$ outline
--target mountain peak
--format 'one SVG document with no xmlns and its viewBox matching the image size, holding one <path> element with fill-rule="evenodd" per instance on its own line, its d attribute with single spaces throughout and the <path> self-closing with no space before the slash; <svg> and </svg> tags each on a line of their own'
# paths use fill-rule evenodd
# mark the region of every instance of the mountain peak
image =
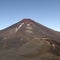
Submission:
<svg viewBox="0 0 60 60">
<path fill-rule="evenodd" d="M 31 27 L 36 24 L 35 23 L 32 19 L 23 19 L 18 23 L 17 24 L 16 31 L 14 32 L 20 31 L 22 28 L 23 32 L 25 30 L 29 32 L 29 33 L 33 32 L 30 30 L 34 29 Z"/>
<path fill-rule="evenodd" d="M 23 19 L 19 22 L 29 24 L 33 24 L 34 21 L 33 20 L 28 18 L 25 18 Z"/>
</svg>

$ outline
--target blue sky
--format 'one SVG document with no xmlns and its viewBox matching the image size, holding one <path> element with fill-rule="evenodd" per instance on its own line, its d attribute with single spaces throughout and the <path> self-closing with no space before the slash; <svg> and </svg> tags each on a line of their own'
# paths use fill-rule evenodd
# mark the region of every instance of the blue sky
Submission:
<svg viewBox="0 0 60 60">
<path fill-rule="evenodd" d="M 5 28 L 19 21 L 24 18 L 30 18 L 36 21 L 37 22 L 38 22 L 46 26 L 55 30 L 60 31 L 60 0 L 0 0 L 0 30 Z"/>
</svg>

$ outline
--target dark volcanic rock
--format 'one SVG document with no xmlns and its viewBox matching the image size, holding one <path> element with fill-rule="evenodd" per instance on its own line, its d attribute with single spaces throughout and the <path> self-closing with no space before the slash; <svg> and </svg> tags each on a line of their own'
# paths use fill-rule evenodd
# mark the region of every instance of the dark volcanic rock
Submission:
<svg viewBox="0 0 60 60">
<path fill-rule="evenodd" d="M 12 26 L 9 27 L 0 31 L 0 60 L 10 60 L 8 59 L 13 60 L 60 60 L 60 33 L 44 26 L 30 19 L 25 19 L 21 20 L 21 21 L 17 23 L 12 25 Z"/>
</svg>

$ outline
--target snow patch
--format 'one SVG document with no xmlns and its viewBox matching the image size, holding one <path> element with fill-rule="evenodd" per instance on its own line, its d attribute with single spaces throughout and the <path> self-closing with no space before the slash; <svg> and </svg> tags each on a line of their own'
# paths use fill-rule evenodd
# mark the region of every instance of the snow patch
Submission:
<svg viewBox="0 0 60 60">
<path fill-rule="evenodd" d="M 33 30 L 31 26 L 29 25 L 31 24 L 27 24 L 26 31 L 24 32 L 31 33 L 32 33 L 32 29 Z"/>
<path fill-rule="evenodd" d="M 32 30 L 32 27 L 26 27 L 27 29 Z"/>
<path fill-rule="evenodd" d="M 33 33 L 31 32 L 33 31 L 27 30 L 24 32 L 31 33 Z"/>
<path fill-rule="evenodd" d="M 21 23 L 21 26 L 20 24 L 17 28 L 16 26 L 15 32 L 17 32 L 24 24 L 25 23 Z"/>
<path fill-rule="evenodd" d="M 27 26 L 30 26 L 30 24 L 27 24 Z"/>
<path fill-rule="evenodd" d="M 30 30 L 32 30 L 32 26 L 31 28 L 30 23 L 29 25 L 28 23 L 26 28 Z"/>
</svg>

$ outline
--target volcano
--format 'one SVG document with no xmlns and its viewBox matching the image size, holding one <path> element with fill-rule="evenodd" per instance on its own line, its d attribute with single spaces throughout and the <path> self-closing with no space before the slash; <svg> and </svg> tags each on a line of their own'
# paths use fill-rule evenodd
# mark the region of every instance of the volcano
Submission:
<svg viewBox="0 0 60 60">
<path fill-rule="evenodd" d="M 13 60 L 60 60 L 60 32 L 54 30 L 42 25 L 42 24 L 36 22 L 31 19 L 24 19 L 20 21 L 4 29 L 0 31 L 0 59 L 3 60 L 10 60 L 8 59 Z"/>
</svg>

